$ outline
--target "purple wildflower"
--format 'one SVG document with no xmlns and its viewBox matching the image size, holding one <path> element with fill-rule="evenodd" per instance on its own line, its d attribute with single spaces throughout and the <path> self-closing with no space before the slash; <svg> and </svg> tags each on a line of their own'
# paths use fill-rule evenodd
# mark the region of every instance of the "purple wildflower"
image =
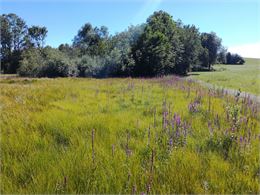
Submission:
<svg viewBox="0 0 260 195">
<path fill-rule="evenodd" d="M 176 124 L 177 127 L 179 127 L 181 123 L 181 119 L 180 116 L 175 113 L 174 116 L 174 120 Z"/>
<path fill-rule="evenodd" d="M 169 143 L 170 147 L 174 146 L 173 145 L 173 140 L 174 139 L 170 138 Z"/>
<path fill-rule="evenodd" d="M 240 136 L 240 143 L 241 145 L 243 141 L 243 137 L 241 136 Z"/>
<path fill-rule="evenodd" d="M 231 129 L 232 133 L 234 133 L 235 129 L 235 128 L 234 124 Z"/>
</svg>

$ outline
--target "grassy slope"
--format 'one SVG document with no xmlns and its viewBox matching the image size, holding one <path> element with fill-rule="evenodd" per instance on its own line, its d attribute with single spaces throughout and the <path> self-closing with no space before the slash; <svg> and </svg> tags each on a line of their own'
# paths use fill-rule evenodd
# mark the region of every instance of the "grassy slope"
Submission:
<svg viewBox="0 0 260 195">
<path fill-rule="evenodd" d="M 214 66 L 215 72 L 195 72 L 192 76 L 192 78 L 201 80 L 210 83 L 215 84 L 218 86 L 224 87 L 226 88 L 241 89 L 242 91 L 249 92 L 256 95 L 260 95 L 260 59 L 253 59 L 247 58 L 246 61 L 245 65 L 216 65 Z M 198 74 L 200 75 L 195 75 Z"/>
<path fill-rule="evenodd" d="M 1 193 L 139 193 L 143 192 L 162 193 L 255 193 L 259 192 L 259 120 L 259 112 L 255 113 L 254 106 L 245 104 L 242 108 L 242 101 L 235 106 L 234 98 L 221 95 L 209 96 L 207 91 L 194 83 L 181 81 L 174 78 L 154 79 L 150 80 L 130 79 L 106 79 L 102 80 L 88 79 L 67 79 L 8 79 L 0 80 L 0 106 L 1 152 Z M 198 112 L 191 113 L 188 109 L 189 102 L 196 100 L 200 100 Z M 181 125 L 177 126 L 177 122 L 173 119 L 174 113 L 181 116 Z M 92 129 L 95 129 L 94 140 L 94 164 L 92 153 Z M 235 122 L 227 118 L 227 113 L 236 118 Z M 225 111 L 228 102 L 231 110 Z M 166 130 L 162 126 L 163 117 L 165 122 Z M 241 113 L 235 114 L 237 108 L 241 109 Z M 187 135 L 185 140 L 185 131 Z"/>
</svg>

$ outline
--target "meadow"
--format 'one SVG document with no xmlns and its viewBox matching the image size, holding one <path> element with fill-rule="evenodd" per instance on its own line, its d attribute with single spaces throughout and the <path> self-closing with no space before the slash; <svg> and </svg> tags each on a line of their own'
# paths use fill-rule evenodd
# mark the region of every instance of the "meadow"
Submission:
<svg viewBox="0 0 260 195">
<path fill-rule="evenodd" d="M 223 86 L 221 87 L 236 89 L 236 90 L 241 89 L 241 91 L 249 92 L 255 95 L 260 95 L 260 59 L 246 58 L 245 59 L 246 63 L 243 65 L 232 65 L 220 64 L 214 65 L 214 67 L 215 71 L 211 72 L 198 72 L 192 73 L 192 78 L 195 79 L 201 80 L 205 82 L 210 83 L 217 86 Z"/>
<path fill-rule="evenodd" d="M 248 97 L 230 96 L 224 89 L 208 89 L 190 80 L 185 80 L 178 77 L 170 76 L 161 78 L 147 79 L 91 79 L 69 78 L 45 79 L 12 78 L 0 80 L 0 109 L 1 147 L 1 193 L 90 193 L 120 193 L 124 194 L 185 193 L 250 193 L 256 194 L 260 192 L 259 183 L 260 174 L 259 153 L 260 134 L 259 129 L 260 119 L 258 105 Z"/>
</svg>

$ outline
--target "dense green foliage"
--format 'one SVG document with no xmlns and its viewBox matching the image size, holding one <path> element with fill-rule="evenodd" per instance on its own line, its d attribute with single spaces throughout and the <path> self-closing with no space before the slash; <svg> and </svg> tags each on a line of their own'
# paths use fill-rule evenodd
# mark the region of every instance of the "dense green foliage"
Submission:
<svg viewBox="0 0 260 195">
<path fill-rule="evenodd" d="M 78 69 L 66 55 L 58 50 L 48 47 L 44 47 L 46 48 L 40 49 L 32 48 L 25 51 L 22 56 L 24 58 L 21 62 L 21 67 L 18 69 L 18 73 L 22 76 L 37 77 L 60 77 L 77 76 L 78 74 Z"/>
<path fill-rule="evenodd" d="M 47 35 L 47 31 L 48 32 L 46 27 L 33 26 L 29 28 L 28 29 L 28 33 L 27 38 L 29 39 L 25 41 L 27 41 L 27 47 L 43 47 L 44 45 L 44 41 Z"/>
<path fill-rule="evenodd" d="M 200 61 L 200 55 L 202 55 L 203 50 L 205 50 L 202 46 L 200 38 L 200 34 L 198 29 L 193 25 L 192 26 L 188 25 L 183 25 L 181 21 L 178 22 L 178 23 L 180 34 L 180 41 L 183 45 L 183 51 L 181 54 L 181 60 L 176 66 L 176 71 L 174 72 L 180 73 L 185 75 L 188 71 L 190 71 L 194 68 L 200 68 L 203 64 L 203 60 Z"/>
<path fill-rule="evenodd" d="M 245 61 L 240 55 L 236 54 L 231 54 L 229 51 L 226 55 L 226 64 L 244 64 L 245 62 Z"/>
<path fill-rule="evenodd" d="M 22 52 L 34 46 L 43 47 L 45 37 L 47 36 L 47 30 L 45 27 L 33 26 L 28 28 L 24 20 L 16 15 L 14 14 L 4 14 L 0 16 L 1 32 L 1 53 L 0 57 L 1 61 L 1 70 L 5 73 L 16 73 L 20 65 L 20 60 L 23 60 L 22 56 Z"/>
<path fill-rule="evenodd" d="M 89 23 L 84 24 L 74 38 L 72 45 L 66 44 L 62 44 L 56 49 L 47 48 L 43 50 L 47 31 L 46 27 L 41 27 L 37 26 L 27 27 L 26 22 L 14 14 L 1 15 L 1 60 L 2 64 L 1 69 L 4 73 L 17 73 L 22 76 L 29 76 L 36 77 L 40 76 L 55 77 L 77 76 L 82 77 L 106 77 L 141 76 L 148 77 L 172 74 L 186 75 L 188 71 L 204 69 L 212 70 L 211 66 L 216 63 L 239 64 L 244 64 L 243 58 L 236 54 L 230 54 L 222 47 L 220 38 L 214 33 L 200 33 L 198 29 L 193 25 L 185 25 L 180 21 L 174 21 L 170 15 L 163 11 L 157 11 L 148 18 L 145 24 L 134 26 L 130 26 L 126 31 L 118 33 L 114 35 L 109 35 L 108 28 L 104 26 L 98 27 L 94 27 Z M 48 53 L 53 52 L 51 55 L 46 55 L 44 50 L 48 50 Z"/>
<path fill-rule="evenodd" d="M 6 73 L 13 73 L 17 70 L 21 54 L 25 39 L 27 26 L 26 27 L 25 21 L 18 17 L 18 16 L 14 14 L 10 14 L 6 15 L 4 14 L 0 16 L 1 32 L 1 70 L 2 70 Z"/>
<path fill-rule="evenodd" d="M 77 35 L 74 39 L 73 44 L 74 47 L 79 49 L 82 54 L 87 54 L 92 56 L 95 55 L 104 56 L 108 50 L 107 51 L 108 43 L 107 45 L 108 37 L 108 31 L 107 27 L 102 26 L 100 29 L 97 27 L 93 28 L 91 24 L 89 23 L 87 23 L 80 29 Z"/>
<path fill-rule="evenodd" d="M 133 46 L 132 50 L 132 54 L 136 64 L 134 68 L 134 75 L 141 76 L 149 76 L 164 75 L 174 73 L 175 65 L 179 63 L 180 59 L 180 55 L 182 51 L 182 45 L 179 39 L 178 35 L 178 31 L 175 23 L 170 15 L 164 12 L 160 11 L 155 13 L 147 19 L 147 23 L 142 34 L 139 39 L 137 43 Z"/>
<path fill-rule="evenodd" d="M 27 193 L 42 194 L 67 194 L 71 193 L 80 194 L 175 194 L 195 193 L 218 194 L 222 193 L 233 194 L 259 194 L 259 176 L 260 172 L 259 159 L 259 130 L 260 120 L 256 102 L 249 97 L 237 98 L 226 94 L 224 90 L 208 90 L 191 81 L 186 81 L 177 77 L 168 77 L 153 79 L 88 79 L 70 78 L 48 79 L 0 79 L 0 89 L 1 169 L 1 194 Z"/>
<path fill-rule="evenodd" d="M 209 71 L 211 69 L 211 65 L 215 64 L 217 59 L 217 55 L 219 50 L 221 47 L 221 40 L 217 37 L 215 33 L 202 33 L 201 36 L 201 40 L 202 46 L 204 49 L 203 54 L 202 54 L 206 60 L 205 59 L 205 63 L 203 60 L 203 65 L 208 67 Z"/>
</svg>

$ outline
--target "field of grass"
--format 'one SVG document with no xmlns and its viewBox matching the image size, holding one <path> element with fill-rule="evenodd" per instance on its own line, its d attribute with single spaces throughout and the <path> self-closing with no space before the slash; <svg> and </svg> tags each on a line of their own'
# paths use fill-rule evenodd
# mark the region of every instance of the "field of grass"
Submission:
<svg viewBox="0 0 260 195">
<path fill-rule="evenodd" d="M 152 193 L 259 193 L 260 172 L 259 153 L 260 134 L 259 129 L 260 120 L 259 111 L 256 104 L 247 97 L 240 99 L 227 95 L 224 90 L 210 91 L 191 81 L 181 79 L 177 77 L 166 77 L 154 79 L 78 79 L 74 78 L 54 79 L 31 79 L 13 78 L 0 80 L 0 118 L 1 140 L 1 193 L 118 193 L 129 194 Z"/>
<path fill-rule="evenodd" d="M 214 65 L 214 69 L 217 71 L 211 72 L 198 72 L 192 73 L 192 78 L 195 79 L 201 80 L 208 83 L 227 88 L 231 88 L 236 90 L 241 89 L 241 91 L 248 92 L 256 95 L 260 95 L 260 59 L 253 59 L 247 58 L 245 64 L 243 65 Z"/>
</svg>

